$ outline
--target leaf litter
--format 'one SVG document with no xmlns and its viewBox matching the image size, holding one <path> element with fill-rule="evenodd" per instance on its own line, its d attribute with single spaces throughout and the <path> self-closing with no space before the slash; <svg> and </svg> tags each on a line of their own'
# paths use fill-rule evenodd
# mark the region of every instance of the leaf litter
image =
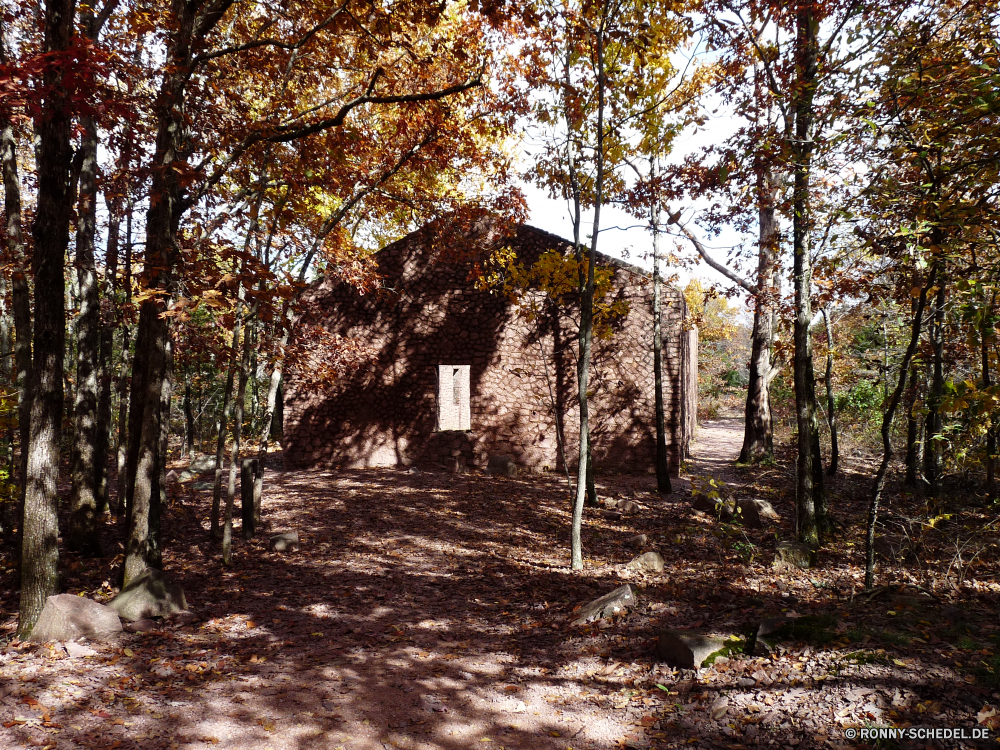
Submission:
<svg viewBox="0 0 1000 750">
<path fill-rule="evenodd" d="M 819 568 L 776 572 L 769 567 L 776 538 L 790 538 L 788 456 L 773 471 L 743 471 L 730 466 L 735 426 L 724 422 L 702 429 L 694 472 L 713 477 L 729 491 L 767 498 L 783 520 L 760 530 L 734 528 L 690 507 L 690 483 L 675 479 L 675 494 L 661 498 L 652 477 L 607 476 L 597 486 L 607 506 L 629 499 L 639 507 L 620 517 L 587 510 L 584 529 L 586 571 L 568 570 L 569 499 L 556 475 L 497 477 L 420 470 L 274 471 L 263 499 L 269 531 L 298 530 L 303 548 L 285 555 L 267 549 L 267 529 L 249 543 L 235 533 L 235 565 L 226 570 L 206 531 L 210 492 L 183 490 L 165 514 L 164 568 L 185 590 L 198 622 L 159 621 L 151 631 L 123 634 L 116 644 L 88 644 L 95 654 L 71 656 L 72 644 L 26 644 L 13 640 L 17 595 L 12 566 L 4 557 L 0 662 L 0 746 L 61 749 L 258 748 L 407 749 L 495 748 L 854 747 L 844 729 L 869 726 L 987 727 L 1000 733 L 996 648 L 997 598 L 995 553 L 978 554 L 977 577 L 950 587 L 912 579 L 910 567 L 884 559 L 880 578 L 902 583 L 862 595 L 857 520 L 863 504 L 864 474 L 832 480 L 833 514 L 845 528 L 820 555 Z M 780 616 L 798 618 L 767 653 L 742 654 L 736 647 L 699 670 L 678 670 L 655 661 L 655 642 L 662 627 L 744 638 L 763 619 Z M 65 589 L 104 601 L 112 598 L 116 559 L 88 560 L 65 555 Z M 639 606 L 611 619 L 571 628 L 573 610 L 626 582 L 639 590 Z M 655 574 L 626 570 L 624 564 L 646 549 L 661 553 L 667 569 Z M 104 548 L 113 548 L 120 530 L 109 521 Z M 642 551 L 627 544 L 640 532 L 648 537 Z"/>
</svg>

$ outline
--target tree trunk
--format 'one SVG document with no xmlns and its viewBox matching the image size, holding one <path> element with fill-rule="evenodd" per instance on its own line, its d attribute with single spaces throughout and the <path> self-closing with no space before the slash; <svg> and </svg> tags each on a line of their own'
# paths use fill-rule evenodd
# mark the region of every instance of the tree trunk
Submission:
<svg viewBox="0 0 1000 750">
<path fill-rule="evenodd" d="M 130 428 L 129 418 L 130 410 L 129 356 L 131 344 L 130 328 L 126 322 L 121 326 L 122 336 L 119 374 L 116 385 L 118 404 L 116 463 L 117 486 L 116 491 L 117 513 L 124 518 L 128 517 L 127 499 L 129 492 L 128 456 Z M 132 268 L 132 223 L 134 206 L 130 196 L 127 202 L 125 262 L 123 272 L 123 280 L 126 307 L 131 306 Z M 132 369 L 132 381 L 136 380 L 135 364 Z"/>
<path fill-rule="evenodd" d="M 799 541 L 817 547 L 820 541 L 816 502 L 816 472 L 814 446 L 817 423 L 810 329 L 811 317 L 811 284 L 812 274 L 809 236 L 811 231 L 810 202 L 810 180 L 814 115 L 813 98 L 815 92 L 818 52 L 816 33 L 817 21 L 811 4 L 799 3 L 796 13 L 796 72 L 795 137 L 791 147 L 794 160 L 793 239 L 795 315 L 794 330 L 794 369 L 798 454 L 796 472 L 796 530 Z"/>
<path fill-rule="evenodd" d="M 601 9 L 601 17 L 596 34 L 597 97 L 598 101 L 596 131 L 597 140 L 594 158 L 595 180 L 593 224 L 587 266 L 586 283 L 581 285 L 581 310 L 577 375 L 580 424 L 577 490 L 573 511 L 571 534 L 571 567 L 575 570 L 583 569 L 583 561 L 581 533 L 583 510 L 588 491 L 588 472 L 590 468 L 590 449 L 588 392 L 593 331 L 593 312 L 597 247 L 600 229 L 600 217 L 603 198 L 604 172 L 604 110 L 605 106 L 604 35 L 607 10 L 606 6 Z"/>
<path fill-rule="evenodd" d="M 19 561 L 23 540 L 24 501 L 27 484 L 27 463 L 29 442 L 31 369 L 32 358 L 31 331 L 32 322 L 30 293 L 28 283 L 28 261 L 25 254 L 20 183 L 17 166 L 16 137 L 12 120 L 4 119 L 0 124 L 0 164 L 3 174 L 8 260 L 11 264 L 11 298 L 15 337 L 14 354 L 15 377 L 18 395 L 19 468 L 17 473 L 18 487 L 18 499 L 16 511 L 17 531 L 14 542 L 17 551 L 15 556 Z M 0 63 L 8 64 L 7 42 L 4 21 L 0 17 Z"/>
<path fill-rule="evenodd" d="M 891 431 L 895 412 L 902 395 L 910 365 L 919 342 L 923 313 L 929 289 L 933 286 L 937 273 L 937 264 L 932 267 L 926 284 L 921 289 L 911 325 L 911 337 L 901 365 L 897 384 L 884 414 L 881 431 L 883 447 L 883 456 L 876 474 L 869 505 L 866 530 L 865 561 L 865 589 L 872 590 L 874 583 L 874 544 L 879 506 L 888 467 L 892 457 Z"/>
<path fill-rule="evenodd" d="M 117 270 L 119 247 L 119 235 L 121 215 L 120 202 L 112 201 L 108 203 L 109 217 L 103 297 L 101 339 L 98 369 L 99 394 L 97 416 L 97 429 L 94 456 L 98 514 L 105 514 L 109 509 L 108 461 L 110 451 L 112 418 L 111 377 L 115 324 L 115 295 L 117 287 Z"/>
<path fill-rule="evenodd" d="M 831 445 L 830 462 L 827 471 L 828 475 L 833 476 L 837 474 L 839 459 L 838 432 L 836 413 L 836 406 L 833 391 L 832 379 L 833 375 L 833 347 L 832 328 L 827 307 L 823 307 L 822 311 L 827 337 L 827 355 L 825 376 L 827 400 L 827 418 L 831 439 Z"/>
<path fill-rule="evenodd" d="M 63 361 L 65 346 L 64 270 L 72 206 L 68 190 L 72 157 L 71 138 L 71 115 L 59 68 L 53 65 L 43 73 L 43 82 L 48 92 L 36 124 L 38 136 L 37 205 L 33 231 L 32 267 L 35 283 L 32 381 L 27 476 L 23 525 L 20 613 L 17 635 L 23 639 L 32 631 L 48 596 L 58 592 L 58 482 L 63 404 Z M 45 5 L 45 51 L 51 53 L 69 49 L 74 28 L 75 0 L 53 0 Z"/>
<path fill-rule="evenodd" d="M 987 499 L 992 500 L 996 493 L 995 470 L 996 436 L 995 427 L 991 424 L 987 431 L 986 438 L 986 487 Z M 980 333 L 981 343 L 981 360 L 983 389 L 987 391 L 992 385 L 992 381 L 989 357 L 989 345 L 993 327 L 989 323 L 988 316 L 984 314 Z M 988 309 L 995 309 L 995 295 Z"/>
<path fill-rule="evenodd" d="M 218 539 L 220 535 L 220 513 L 223 469 L 225 454 L 226 439 L 233 401 L 232 396 L 237 366 L 242 318 L 242 310 L 243 290 L 241 285 L 238 293 L 234 315 L 233 337 L 229 359 L 227 376 L 223 396 L 216 449 L 212 507 L 211 505 L 210 532 L 211 538 Z"/>
<path fill-rule="evenodd" d="M 227 566 L 232 565 L 232 532 L 237 473 L 239 464 L 241 435 L 251 350 L 251 335 L 253 327 L 253 318 L 256 313 L 255 309 L 248 313 L 249 319 L 245 325 L 242 353 L 240 360 L 239 381 L 234 411 L 233 442 L 230 462 L 225 521 L 223 532 L 222 550 L 223 564 Z M 234 339 L 234 346 L 238 343 Z"/>
<path fill-rule="evenodd" d="M 918 481 L 919 453 L 919 423 L 914 410 L 917 398 L 919 373 L 917 368 L 911 364 L 909 378 L 909 386 L 906 397 L 906 406 L 907 430 L 905 460 L 905 476 L 904 485 L 911 487 L 916 486 Z"/>
<path fill-rule="evenodd" d="M 745 429 L 743 445 L 738 459 L 738 463 L 756 463 L 773 459 L 773 421 L 770 407 L 769 388 L 773 376 L 772 365 L 775 260 L 779 232 L 769 175 L 762 170 L 758 178 L 759 222 L 759 236 L 757 286 L 753 323 L 748 389 L 745 411 Z"/>
<path fill-rule="evenodd" d="M 185 431 L 184 440 L 182 444 L 182 458 L 192 456 L 194 448 L 194 419 L 192 406 L 190 381 L 185 380 L 183 404 L 185 423 Z"/>
<path fill-rule="evenodd" d="M 927 412 L 924 448 L 924 472 L 928 485 L 928 493 L 931 498 L 938 498 L 940 493 L 940 483 L 943 465 L 943 416 L 940 409 L 944 391 L 943 357 L 946 290 L 946 280 L 942 278 L 937 289 L 930 329 L 933 351 L 931 381 L 927 402 Z"/>
<path fill-rule="evenodd" d="M 279 353 L 270 377 L 264 417 L 261 427 L 259 448 L 254 483 L 253 499 L 254 505 L 254 520 L 253 533 L 260 527 L 261 519 L 261 503 L 263 482 L 269 439 L 274 433 L 273 424 L 277 415 L 280 396 L 280 386 L 282 378 L 282 358 L 284 349 L 289 339 L 289 331 L 286 327 L 282 337 Z M 247 534 L 247 529 L 244 529 L 244 538 L 248 539 Z"/>
<path fill-rule="evenodd" d="M 653 340 L 654 396 L 656 443 L 655 468 L 658 492 L 662 494 L 672 493 L 665 420 L 663 392 L 663 369 L 662 314 L 659 237 L 660 215 L 660 204 L 658 200 L 651 209 L 651 215 L 653 264 L 652 289 Z M 657 162 L 654 158 L 651 162 L 651 177 L 656 177 Z"/>
<path fill-rule="evenodd" d="M 76 242 L 76 262 L 79 288 L 80 310 L 77 320 L 77 371 L 74 406 L 74 430 L 70 468 L 71 478 L 69 527 L 67 535 L 67 545 L 71 550 L 89 556 L 101 556 L 99 536 L 95 454 L 99 389 L 97 362 L 100 344 L 100 304 L 94 256 L 97 210 L 97 128 L 93 118 L 83 117 L 81 122 L 83 133 L 81 146 L 82 162 L 79 183 L 78 224 Z"/>
</svg>

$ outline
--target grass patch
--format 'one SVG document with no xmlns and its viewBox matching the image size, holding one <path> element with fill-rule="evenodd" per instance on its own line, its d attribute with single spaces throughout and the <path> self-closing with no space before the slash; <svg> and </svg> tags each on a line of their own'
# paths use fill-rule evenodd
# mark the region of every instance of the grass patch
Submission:
<svg viewBox="0 0 1000 750">
<path fill-rule="evenodd" d="M 907 646 L 912 642 L 912 637 L 906 634 L 889 631 L 881 631 L 878 637 L 884 642 L 896 646 Z"/>
<path fill-rule="evenodd" d="M 848 654 L 844 656 L 844 661 L 848 661 L 854 664 L 860 665 L 879 664 L 887 665 L 891 662 L 884 653 L 880 653 L 876 651 L 859 650 Z"/>
<path fill-rule="evenodd" d="M 980 664 L 970 670 L 983 684 L 992 688 L 1000 688 L 1000 653 L 995 653 L 987 659 L 980 662 Z"/>
</svg>

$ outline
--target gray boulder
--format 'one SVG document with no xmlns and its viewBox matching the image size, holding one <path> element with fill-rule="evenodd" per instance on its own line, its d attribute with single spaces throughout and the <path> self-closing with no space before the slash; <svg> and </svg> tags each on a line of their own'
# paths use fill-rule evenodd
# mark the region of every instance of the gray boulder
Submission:
<svg viewBox="0 0 1000 750">
<path fill-rule="evenodd" d="M 512 456 L 501 454 L 489 456 L 486 472 L 492 474 L 510 476 L 515 476 L 519 470 Z"/>
<path fill-rule="evenodd" d="M 607 618 L 635 606 L 637 602 L 637 596 L 631 585 L 626 584 L 603 596 L 581 607 L 572 623 L 574 625 L 580 625 Z"/>
<path fill-rule="evenodd" d="M 761 518 L 771 521 L 780 521 L 780 516 L 769 502 L 760 498 L 752 498 L 748 500 L 755 505 L 758 513 Z"/>
<path fill-rule="evenodd" d="M 85 638 L 93 640 L 108 640 L 123 630 L 118 614 L 114 609 L 89 599 L 69 594 L 49 596 L 37 622 L 28 639 L 35 642 L 69 641 L 79 638 Z"/>
<path fill-rule="evenodd" d="M 639 505 L 635 501 L 629 500 L 623 500 L 618 503 L 616 509 L 621 512 L 627 514 L 634 513 L 639 510 Z"/>
<path fill-rule="evenodd" d="M 778 542 L 776 549 L 776 555 L 773 565 L 774 569 L 788 569 L 793 568 L 808 569 L 816 566 L 816 553 L 810 546 L 801 543 L 788 541 Z"/>
<path fill-rule="evenodd" d="M 624 566 L 629 570 L 660 573 L 665 569 L 664 560 L 658 552 L 650 551 L 638 556 Z"/>
<path fill-rule="evenodd" d="M 193 458 L 187 471 L 198 474 L 213 470 L 215 467 L 215 456 L 204 455 Z"/>
<path fill-rule="evenodd" d="M 269 545 L 272 550 L 279 552 L 296 551 L 300 549 L 300 543 L 298 534 L 295 530 L 274 535 L 269 538 Z"/>
<path fill-rule="evenodd" d="M 666 629 L 660 633 L 657 649 L 657 654 L 660 660 L 674 667 L 690 669 L 700 668 L 707 658 L 724 648 L 727 642 L 723 639 L 691 632 L 672 629 Z"/>
<path fill-rule="evenodd" d="M 135 622 L 155 617 L 164 617 L 187 610 L 187 606 L 183 590 L 181 586 L 168 580 L 160 569 L 148 568 L 130 582 L 109 604 L 121 618 L 131 622 Z"/>
</svg>

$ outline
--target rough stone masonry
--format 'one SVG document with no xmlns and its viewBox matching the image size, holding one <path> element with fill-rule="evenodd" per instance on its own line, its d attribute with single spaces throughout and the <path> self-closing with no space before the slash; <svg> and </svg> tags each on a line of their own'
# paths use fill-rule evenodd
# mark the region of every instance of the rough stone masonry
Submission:
<svg viewBox="0 0 1000 750">
<path fill-rule="evenodd" d="M 572 244 L 550 233 L 521 224 L 511 236 L 481 221 L 476 230 L 464 232 L 457 248 L 432 223 L 376 253 L 381 290 L 361 295 L 352 285 L 326 277 L 307 292 L 299 331 L 322 331 L 332 340 L 357 343 L 368 355 L 363 364 L 319 380 L 314 375 L 323 369 L 321 348 L 289 368 L 286 385 L 283 436 L 286 465 L 354 467 L 443 465 L 454 470 L 487 466 L 490 456 L 508 456 L 522 470 L 563 471 L 556 426 L 563 427 L 566 461 L 575 467 L 579 428 L 576 386 L 578 299 L 558 306 L 541 291 L 529 290 L 517 300 L 495 290 L 477 289 L 475 271 L 498 245 L 514 250 L 518 261 L 528 268 L 548 249 L 571 254 Z M 639 268 L 602 255 L 598 263 L 615 274 L 609 298 L 627 301 L 628 313 L 612 323 L 612 337 L 594 341 L 591 376 L 590 420 L 595 468 L 633 473 L 653 471 L 655 451 L 652 290 L 651 277 Z M 662 285 L 663 385 L 669 455 L 674 473 L 687 453 L 695 421 L 697 385 L 697 332 L 683 325 L 686 311 L 683 295 L 673 286 Z"/>
</svg>

